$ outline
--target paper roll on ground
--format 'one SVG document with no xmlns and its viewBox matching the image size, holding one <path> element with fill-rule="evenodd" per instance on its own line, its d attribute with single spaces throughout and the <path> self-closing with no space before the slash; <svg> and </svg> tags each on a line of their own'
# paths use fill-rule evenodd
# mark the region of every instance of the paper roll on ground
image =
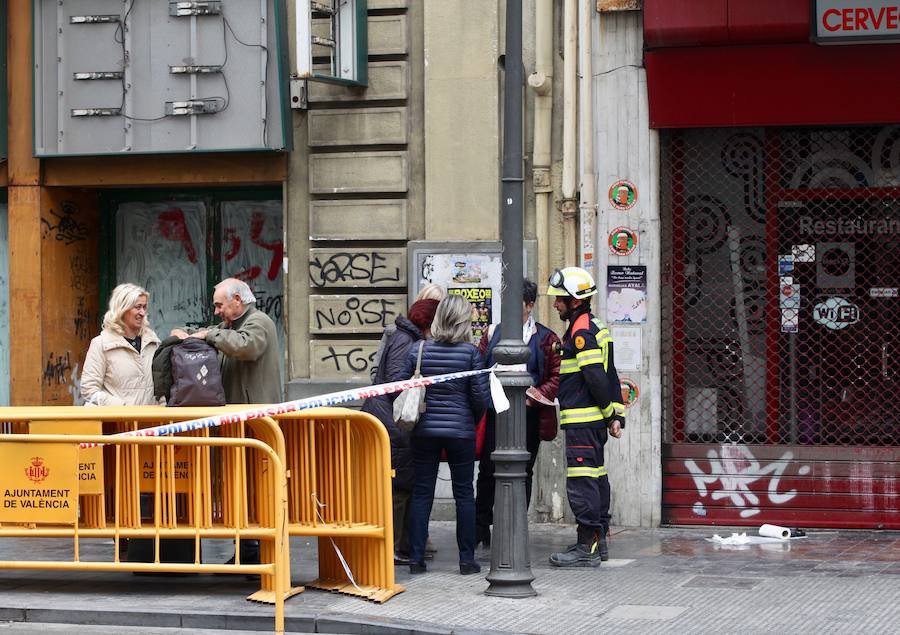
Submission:
<svg viewBox="0 0 900 635">
<path fill-rule="evenodd" d="M 788 539 L 790 536 L 790 532 L 789 528 L 768 524 L 763 524 L 758 531 L 760 536 L 784 539 Z"/>
</svg>

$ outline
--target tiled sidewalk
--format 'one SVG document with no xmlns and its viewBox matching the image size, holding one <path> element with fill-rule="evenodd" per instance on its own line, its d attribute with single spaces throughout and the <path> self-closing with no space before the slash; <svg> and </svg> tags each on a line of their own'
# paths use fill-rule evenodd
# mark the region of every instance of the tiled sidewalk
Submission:
<svg viewBox="0 0 900 635">
<path fill-rule="evenodd" d="M 730 547 L 707 542 L 714 532 L 727 537 L 732 529 L 714 528 L 670 529 L 617 529 L 610 542 L 611 560 L 598 569 L 559 570 L 548 565 L 547 556 L 572 541 L 574 528 L 556 525 L 532 525 L 530 543 L 536 598 L 516 600 L 484 596 L 489 559 L 484 553 L 482 576 L 458 575 L 454 522 L 434 522 L 430 534 L 439 550 L 426 575 L 410 576 L 402 566 L 397 568 L 398 581 L 408 589 L 381 606 L 348 596 L 309 590 L 287 601 L 288 629 L 308 631 L 383 633 L 461 633 L 475 631 L 584 634 L 603 633 L 900 633 L 900 533 L 811 531 L 809 537 L 776 544 Z M 220 629 L 238 628 L 271 630 L 273 609 L 244 601 L 256 584 L 229 576 L 143 577 L 111 573 L 66 573 L 0 570 L 0 619 Z M 0 542 L 0 559 L 51 557 L 70 551 L 71 547 L 7 539 Z M 292 540 L 293 578 L 298 584 L 316 577 L 316 541 Z M 228 540 L 203 545 L 206 561 L 224 560 L 231 552 Z M 90 557 L 91 547 L 84 547 L 84 557 Z"/>
</svg>

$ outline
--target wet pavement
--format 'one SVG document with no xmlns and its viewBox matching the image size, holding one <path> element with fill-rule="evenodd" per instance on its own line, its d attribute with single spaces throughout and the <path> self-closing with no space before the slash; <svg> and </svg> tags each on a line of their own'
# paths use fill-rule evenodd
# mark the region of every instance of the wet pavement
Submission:
<svg viewBox="0 0 900 635">
<path fill-rule="evenodd" d="M 415 633 L 513 632 L 518 633 L 773 633 L 900 633 L 900 532 L 810 531 L 808 536 L 780 543 L 739 546 L 720 545 L 706 540 L 713 535 L 729 536 L 732 531 L 754 533 L 752 529 L 707 528 L 615 529 L 610 541 L 611 560 L 596 569 L 563 570 L 549 566 L 546 556 L 573 541 L 573 527 L 544 524 L 530 526 L 530 550 L 536 597 L 518 600 L 484 596 L 490 554 L 479 552 L 483 574 L 463 577 L 458 574 L 454 522 L 433 522 L 430 534 L 439 551 L 424 575 L 410 576 L 405 567 L 397 567 L 397 579 L 407 590 L 381 605 L 344 595 L 308 590 L 286 602 L 289 630 L 316 632 Z M 257 587 L 240 576 L 137 577 L 130 574 L 0 570 L 0 620 L 155 627 L 272 630 L 272 608 L 250 603 L 242 599 Z M 0 559 L 71 557 L 71 545 L 61 541 L 0 539 Z M 292 539 L 292 573 L 295 584 L 316 578 L 316 540 Z M 214 562 L 230 556 L 229 541 L 204 542 L 204 560 Z M 82 558 L 110 558 L 111 541 L 85 541 Z"/>
</svg>

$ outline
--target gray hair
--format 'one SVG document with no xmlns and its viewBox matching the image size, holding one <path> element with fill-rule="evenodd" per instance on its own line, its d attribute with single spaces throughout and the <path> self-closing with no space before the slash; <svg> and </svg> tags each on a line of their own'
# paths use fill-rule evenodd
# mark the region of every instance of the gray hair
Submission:
<svg viewBox="0 0 900 635">
<path fill-rule="evenodd" d="M 243 305 L 256 304 L 256 299 L 247 283 L 241 280 L 234 278 L 227 278 L 216 285 L 214 289 L 216 290 L 223 288 L 228 298 L 232 298 L 236 295 L 239 296 Z"/>
<path fill-rule="evenodd" d="M 432 336 L 434 340 L 449 343 L 455 343 L 470 342 L 472 337 L 471 328 L 472 305 L 461 295 L 447 295 L 438 305 L 432 327 Z"/>
<path fill-rule="evenodd" d="M 148 292 L 140 286 L 130 283 L 124 283 L 114 287 L 109 300 L 108 309 L 103 318 L 102 328 L 107 329 L 119 335 L 124 335 L 125 331 L 122 318 L 125 313 L 136 305 L 141 297 L 149 298 Z M 149 317 L 145 317 L 143 329 L 149 328 Z"/>
<path fill-rule="evenodd" d="M 415 301 L 426 299 L 431 299 L 439 301 L 443 299 L 447 294 L 443 286 L 435 283 L 429 283 L 423 287 L 416 296 Z"/>
</svg>

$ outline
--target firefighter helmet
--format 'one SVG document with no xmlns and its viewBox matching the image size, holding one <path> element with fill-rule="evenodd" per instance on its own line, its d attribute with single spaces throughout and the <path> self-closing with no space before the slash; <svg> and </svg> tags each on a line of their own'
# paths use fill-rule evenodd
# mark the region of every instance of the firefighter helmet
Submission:
<svg viewBox="0 0 900 635">
<path fill-rule="evenodd" d="M 557 269 L 549 278 L 548 296 L 569 296 L 578 299 L 585 299 L 597 294 L 597 289 L 594 280 L 590 273 L 581 267 L 567 267 L 561 270 Z"/>
</svg>

